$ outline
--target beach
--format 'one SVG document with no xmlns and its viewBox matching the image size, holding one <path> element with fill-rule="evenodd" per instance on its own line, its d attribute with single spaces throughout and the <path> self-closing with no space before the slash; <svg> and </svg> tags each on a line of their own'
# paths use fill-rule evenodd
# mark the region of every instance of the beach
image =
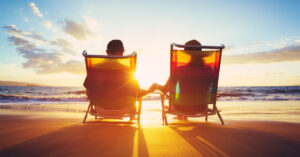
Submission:
<svg viewBox="0 0 300 157">
<path fill-rule="evenodd" d="M 300 19 L 300 1 L 279 1 L 225 0 L 207 1 L 201 0 L 179 1 L 112 1 L 96 0 L 82 1 L 62 0 L 56 1 L 46 0 L 40 1 L 0 0 L 0 49 L 0 157 L 86 157 L 208 157 L 300 157 L 300 69 Z"/>
<path fill-rule="evenodd" d="M 89 155 L 98 156 L 300 156 L 300 142 L 299 101 L 255 102 L 219 102 L 219 107 L 226 125 L 221 125 L 216 115 L 209 117 L 208 122 L 204 122 L 204 118 L 193 118 L 188 121 L 180 121 L 168 114 L 169 126 L 162 125 L 160 107 L 159 101 L 144 101 L 143 104 L 141 121 L 140 126 L 134 122 L 128 122 L 128 119 L 120 120 L 96 120 L 91 116 L 88 117 L 87 123 L 82 123 L 85 108 L 87 107 L 87 103 L 83 104 L 43 104 L 27 105 L 27 111 L 24 106 L 9 108 L 1 107 L 0 112 L 0 156 L 85 156 Z M 281 111 L 284 105 L 286 111 Z"/>
</svg>

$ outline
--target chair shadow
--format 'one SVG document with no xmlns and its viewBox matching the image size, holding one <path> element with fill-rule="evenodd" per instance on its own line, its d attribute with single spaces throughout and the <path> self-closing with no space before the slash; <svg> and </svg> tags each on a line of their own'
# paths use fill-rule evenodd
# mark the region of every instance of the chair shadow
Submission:
<svg viewBox="0 0 300 157">
<path fill-rule="evenodd" d="M 252 156 L 294 156 L 300 156 L 300 142 L 293 140 L 277 135 L 269 133 L 257 131 L 245 128 L 240 127 L 226 126 L 220 124 L 208 123 L 203 122 L 201 123 L 190 122 L 186 123 L 172 123 L 168 125 L 172 129 L 182 137 L 195 148 L 198 152 L 204 156 Z"/>
<path fill-rule="evenodd" d="M 131 122 L 120 122 L 98 121 L 93 121 L 85 124 L 78 124 L 63 128 L 57 130 L 49 133 L 24 142 L 10 147 L 0 152 L 0 156 L 86 156 L 90 155 L 95 156 L 128 156 L 132 157 L 134 153 L 134 146 L 137 146 L 138 156 L 149 156 L 148 149 L 145 140 L 142 128 L 134 126 Z M 138 139 L 134 140 L 136 135 Z"/>
</svg>

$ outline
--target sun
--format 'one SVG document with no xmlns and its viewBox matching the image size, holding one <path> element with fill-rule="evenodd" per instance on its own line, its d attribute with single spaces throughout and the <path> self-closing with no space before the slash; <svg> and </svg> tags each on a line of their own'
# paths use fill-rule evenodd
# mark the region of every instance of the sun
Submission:
<svg viewBox="0 0 300 157">
<path fill-rule="evenodd" d="M 162 85 L 165 84 L 168 79 L 169 75 L 169 64 L 168 55 L 166 56 L 162 55 L 158 56 L 154 54 L 140 53 L 138 56 L 135 77 L 138 81 L 141 88 L 146 89 L 148 89 L 153 83 L 157 83 Z"/>
<path fill-rule="evenodd" d="M 149 88 L 153 82 L 154 78 L 153 75 L 150 74 L 150 73 L 139 71 L 137 71 L 134 76 L 135 76 L 135 77 L 138 81 L 140 87 L 143 88 Z"/>
</svg>

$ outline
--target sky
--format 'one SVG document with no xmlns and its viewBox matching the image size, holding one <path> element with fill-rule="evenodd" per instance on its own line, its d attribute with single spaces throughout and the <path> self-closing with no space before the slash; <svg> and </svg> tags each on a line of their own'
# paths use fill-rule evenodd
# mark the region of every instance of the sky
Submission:
<svg viewBox="0 0 300 157">
<path fill-rule="evenodd" d="M 137 76 L 141 87 L 148 87 L 154 82 L 162 84 L 168 79 L 170 63 L 170 43 L 183 44 L 190 39 L 196 39 L 204 45 L 226 45 L 223 53 L 219 79 L 219 86 L 269 86 L 300 85 L 300 19 L 300 1 L 294 0 L 267 0 L 263 1 L 257 0 L 242 1 L 222 0 L 218 1 L 194 0 L 178 1 L 174 0 L 156 1 L 140 1 L 136 0 L 120 1 L 114 0 L 110 1 L 102 0 L 44 0 L 34 1 L 0 0 L 0 80 L 28 82 L 54 86 L 81 86 L 86 75 L 84 59 L 81 54 L 84 49 L 90 54 L 105 54 L 106 46 L 111 39 L 122 39 L 127 55 L 135 51 L 138 55 Z"/>
</svg>

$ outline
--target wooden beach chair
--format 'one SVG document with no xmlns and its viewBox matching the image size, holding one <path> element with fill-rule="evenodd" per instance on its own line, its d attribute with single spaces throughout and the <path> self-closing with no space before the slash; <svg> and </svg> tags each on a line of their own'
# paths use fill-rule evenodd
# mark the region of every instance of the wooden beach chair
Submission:
<svg viewBox="0 0 300 157">
<path fill-rule="evenodd" d="M 208 120 L 208 116 L 217 114 L 222 124 L 225 124 L 221 116 L 217 107 L 216 100 L 217 96 L 218 84 L 220 65 L 221 61 L 222 49 L 224 49 L 224 45 L 220 46 L 209 46 L 187 45 L 171 44 L 170 75 L 170 85 L 169 94 L 165 93 L 161 93 L 162 112 L 162 116 L 163 124 L 168 124 L 167 117 L 166 115 L 169 114 L 180 116 L 191 117 L 200 117 L 205 116 L 206 121 Z M 201 49 L 199 50 L 184 50 L 184 48 L 188 48 Z M 169 106 L 164 102 L 167 97 L 169 100 Z"/>
<path fill-rule="evenodd" d="M 84 85 L 87 87 L 87 94 L 90 101 L 88 108 L 83 119 L 83 123 L 85 123 L 87 118 L 88 114 L 95 116 L 95 119 L 122 119 L 125 117 L 130 117 L 130 121 L 136 119 L 139 124 L 140 119 L 141 107 L 142 103 L 142 99 L 138 97 L 139 88 L 137 80 L 133 77 L 136 70 L 136 65 L 137 55 L 135 52 L 130 55 L 126 56 L 118 56 L 96 55 L 88 55 L 86 51 L 83 51 L 83 55 L 85 58 L 87 77 Z M 138 100 L 138 107 L 135 105 Z M 135 117 L 137 114 L 137 118 Z"/>
</svg>

